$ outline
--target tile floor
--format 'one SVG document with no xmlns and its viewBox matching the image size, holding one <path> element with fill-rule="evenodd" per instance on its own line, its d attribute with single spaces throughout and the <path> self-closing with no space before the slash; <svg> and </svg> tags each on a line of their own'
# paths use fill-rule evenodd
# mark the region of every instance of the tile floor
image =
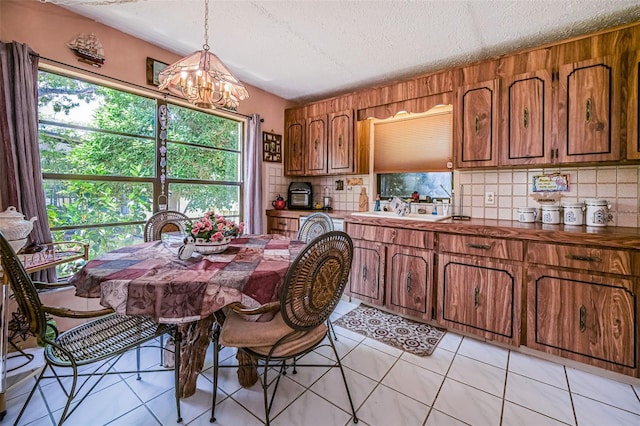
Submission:
<svg viewBox="0 0 640 426">
<path fill-rule="evenodd" d="M 631 386 L 448 332 L 430 357 L 417 357 L 336 326 L 338 351 L 343 362 L 360 421 L 357 425 L 563 425 L 640 425 L 640 383 Z M 104 380 L 97 391 L 87 399 L 65 425 L 176 425 L 172 372 L 143 375 L 142 381 L 136 381 L 134 376 L 114 376 Z M 297 375 L 283 377 L 272 411 L 273 425 L 353 425 L 339 369 L 300 368 Z M 218 425 L 263 425 L 262 391 L 257 384 L 247 390 L 238 385 L 234 369 L 222 369 L 217 410 Z M 212 354 L 209 350 L 203 374 L 199 376 L 195 395 L 182 401 L 183 425 L 209 425 L 212 384 L 211 372 Z M 56 383 L 41 386 L 20 424 L 39 425 L 54 425 L 64 402 Z M 12 424 L 33 382 L 28 380 L 7 392 L 8 413 L 3 423 Z M 144 350 L 144 361 L 150 366 L 158 363 L 158 349 Z M 330 348 L 322 348 L 308 356 L 321 360 L 332 355 Z M 356 305 L 342 301 L 334 315 L 343 315 Z M 222 355 L 227 364 L 235 360 L 231 349 L 224 349 Z"/>
</svg>

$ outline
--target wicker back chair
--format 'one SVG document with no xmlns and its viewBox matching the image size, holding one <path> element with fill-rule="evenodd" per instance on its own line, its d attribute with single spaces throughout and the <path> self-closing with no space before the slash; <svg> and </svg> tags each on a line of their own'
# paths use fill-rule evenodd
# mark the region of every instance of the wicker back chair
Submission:
<svg viewBox="0 0 640 426">
<path fill-rule="evenodd" d="M 144 242 L 157 241 L 161 239 L 163 233 L 170 232 L 184 232 L 187 224 L 190 223 L 190 219 L 184 214 L 178 211 L 164 210 L 154 214 L 146 221 L 144 232 Z"/>
<path fill-rule="evenodd" d="M 296 258 L 287 272 L 279 302 L 274 302 L 255 309 L 247 309 L 238 303 L 230 305 L 231 310 L 221 326 L 216 324 L 213 337 L 214 343 L 214 386 L 211 422 L 215 422 L 215 409 L 219 366 L 217 357 L 221 346 L 236 347 L 254 360 L 265 364 L 260 379 L 263 391 L 266 425 L 270 423 L 269 415 L 279 382 L 289 360 L 293 362 L 294 374 L 300 366 L 339 367 L 341 372 L 353 414 L 354 424 L 358 421 L 347 382 L 338 353 L 327 327 L 326 322 L 340 300 L 349 276 L 353 254 L 353 244 L 351 238 L 343 231 L 330 231 L 311 241 Z M 323 345 L 332 347 L 336 361 L 330 365 L 303 364 L 299 362 L 304 355 Z M 273 319 L 267 322 L 246 321 L 240 314 L 256 314 L 270 309 L 277 311 Z M 272 366 L 277 366 L 279 372 L 270 402 L 268 396 L 269 381 L 267 376 Z M 326 338 L 329 343 L 322 343 Z"/>
<path fill-rule="evenodd" d="M 2 233 L 0 231 L 0 260 L 11 287 L 13 295 L 31 330 L 43 347 L 45 365 L 18 416 L 14 424 L 18 423 L 42 379 L 56 379 L 67 397 L 67 401 L 59 420 L 59 424 L 64 423 L 80 404 L 107 374 L 119 374 L 128 373 L 121 370 L 112 371 L 115 364 L 126 351 L 138 349 L 140 345 L 153 340 L 161 334 L 173 333 L 176 343 L 176 366 L 179 366 L 181 336 L 176 327 L 160 325 L 150 319 L 140 316 L 127 316 L 116 314 L 111 308 L 92 311 L 74 311 L 67 308 L 46 306 L 42 304 L 37 289 L 56 288 L 55 284 L 32 282 L 20 261 Z M 47 322 L 46 314 L 63 317 L 88 319 L 96 318 L 62 333 Z M 178 392 L 179 367 L 175 368 L 177 417 L 181 419 Z M 79 373 L 79 368 L 94 363 L 94 370 L 84 369 Z M 77 404 L 70 410 L 71 402 L 79 396 Z M 89 383 L 90 376 L 99 377 L 93 384 Z M 72 377 L 71 384 L 62 380 L 66 377 Z M 78 377 L 86 378 L 78 387 Z M 140 372 L 139 355 L 137 369 L 131 372 Z M 168 370 L 145 370 L 145 372 Z M 47 333 L 51 328 L 54 333 Z"/>
<path fill-rule="evenodd" d="M 316 212 L 307 217 L 297 233 L 297 239 L 308 243 L 312 240 L 325 233 L 334 230 L 333 222 L 330 216 L 325 213 L 320 212 Z"/>
</svg>

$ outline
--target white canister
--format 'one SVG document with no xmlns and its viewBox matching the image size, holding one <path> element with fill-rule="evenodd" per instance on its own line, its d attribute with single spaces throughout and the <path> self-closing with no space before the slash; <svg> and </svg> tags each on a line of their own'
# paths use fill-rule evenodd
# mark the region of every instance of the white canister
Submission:
<svg viewBox="0 0 640 426">
<path fill-rule="evenodd" d="M 594 199 L 585 200 L 586 210 L 586 225 L 590 226 L 605 227 L 612 218 L 610 212 L 611 207 L 607 200 Z"/>
<path fill-rule="evenodd" d="M 519 222 L 526 223 L 532 223 L 536 221 L 538 214 L 537 208 L 533 207 L 519 207 L 518 210 L 518 218 Z"/>
<path fill-rule="evenodd" d="M 556 205 L 541 205 L 542 212 L 542 216 L 541 221 L 546 224 L 560 224 L 560 207 Z"/>
<path fill-rule="evenodd" d="M 584 216 L 585 206 L 583 202 L 565 202 L 562 204 L 563 208 L 563 221 L 565 225 L 580 226 L 584 224 Z"/>
</svg>

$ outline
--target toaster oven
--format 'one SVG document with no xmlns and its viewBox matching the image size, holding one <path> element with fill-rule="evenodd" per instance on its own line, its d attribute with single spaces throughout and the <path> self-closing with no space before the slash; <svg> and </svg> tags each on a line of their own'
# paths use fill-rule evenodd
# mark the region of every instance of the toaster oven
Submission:
<svg viewBox="0 0 640 426">
<path fill-rule="evenodd" d="M 312 209 L 313 195 L 312 190 L 312 186 L 310 182 L 291 182 L 289 186 L 288 193 L 288 209 Z"/>
</svg>

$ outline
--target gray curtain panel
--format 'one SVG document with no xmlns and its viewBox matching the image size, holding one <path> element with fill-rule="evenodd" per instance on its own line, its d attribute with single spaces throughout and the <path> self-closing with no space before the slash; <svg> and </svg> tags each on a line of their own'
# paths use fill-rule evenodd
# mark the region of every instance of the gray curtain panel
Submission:
<svg viewBox="0 0 640 426">
<path fill-rule="evenodd" d="M 254 234 L 263 234 L 262 217 L 262 141 L 261 120 L 259 114 L 253 114 L 248 123 L 248 134 L 244 165 L 244 177 L 245 181 L 243 197 L 243 208 L 244 206 L 243 220 L 245 224 L 245 233 Z"/>
<path fill-rule="evenodd" d="M 52 238 L 48 223 L 40 162 L 38 135 L 38 56 L 26 45 L 15 42 L 9 43 L 0 42 L 0 107 L 0 207 L 3 211 L 10 206 L 14 206 L 27 218 L 38 217 L 30 236 L 31 241 L 38 244 L 51 242 Z M 35 280 L 56 282 L 55 267 L 32 275 Z"/>
</svg>

